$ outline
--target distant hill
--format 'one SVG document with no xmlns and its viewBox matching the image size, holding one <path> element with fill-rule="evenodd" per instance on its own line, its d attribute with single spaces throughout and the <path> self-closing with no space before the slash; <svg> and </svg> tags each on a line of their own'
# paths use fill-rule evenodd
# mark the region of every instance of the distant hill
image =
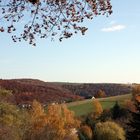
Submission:
<svg viewBox="0 0 140 140">
<path fill-rule="evenodd" d="M 12 90 L 15 99 L 15 103 L 18 104 L 23 104 L 32 102 L 35 99 L 44 104 L 46 104 L 54 102 L 60 102 L 58 103 L 65 101 L 67 102 L 72 101 L 80 100 L 83 98 L 77 95 L 74 95 L 71 91 L 60 86 L 38 80 L 32 79 L 13 79 L 11 80 L 0 80 L 0 87 L 2 87 L 8 90 Z"/>
<path fill-rule="evenodd" d="M 58 102 L 60 103 L 66 101 L 64 102 L 69 102 L 74 101 L 81 100 L 85 98 L 90 98 L 96 94 L 100 89 L 104 91 L 105 91 L 106 95 L 108 96 L 112 96 L 126 94 L 131 93 L 132 88 L 131 85 L 123 84 L 96 84 L 88 83 L 90 84 L 78 83 L 71 83 L 59 82 L 55 83 L 51 82 L 46 82 L 35 79 L 14 79 L 8 80 L 0 79 L 0 87 L 2 87 L 9 90 L 12 90 L 13 92 L 15 104 L 18 104 L 29 103 L 33 101 L 35 99 L 44 104 L 46 104 L 54 102 Z"/>
<path fill-rule="evenodd" d="M 88 98 L 94 96 L 99 90 L 103 90 L 105 92 L 106 96 L 113 96 L 127 94 L 131 93 L 132 89 L 132 85 L 128 84 L 120 84 L 104 83 L 96 83 L 98 84 L 90 83 L 83 84 L 81 83 L 82 84 L 66 83 L 57 83 L 57 85 L 61 85 L 62 87 L 71 91 L 74 95 L 78 95 L 84 97 L 84 98 Z"/>
</svg>

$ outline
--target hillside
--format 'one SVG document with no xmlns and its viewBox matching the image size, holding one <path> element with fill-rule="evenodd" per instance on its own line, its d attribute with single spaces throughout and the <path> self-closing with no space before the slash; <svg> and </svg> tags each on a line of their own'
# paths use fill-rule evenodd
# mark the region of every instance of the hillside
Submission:
<svg viewBox="0 0 140 140">
<path fill-rule="evenodd" d="M 86 115 L 92 112 L 93 110 L 93 100 L 91 99 L 87 99 L 87 100 L 72 102 L 67 104 L 68 108 L 73 111 L 75 112 L 76 116 L 79 116 Z M 101 104 L 103 108 L 104 109 L 108 109 L 113 107 L 117 100 L 119 104 L 123 104 L 125 100 L 130 99 L 131 99 L 132 95 L 130 94 L 125 94 L 127 95 L 111 96 L 113 97 L 101 98 L 97 100 L 101 103 Z"/>
<path fill-rule="evenodd" d="M 64 88 L 70 90 L 73 94 L 81 96 L 85 98 L 90 98 L 96 94 L 99 90 L 103 90 L 105 92 L 106 96 L 111 96 L 122 95 L 131 93 L 132 89 L 132 85 L 126 84 L 120 84 L 104 83 L 96 83 L 98 84 L 90 83 L 83 84 L 81 83 L 82 84 L 66 83 L 57 83 L 57 85 L 61 85 Z"/>
<path fill-rule="evenodd" d="M 29 79 L 14 79 L 12 80 L 0 80 L 0 87 L 4 88 L 8 90 L 12 90 L 15 100 L 15 104 L 23 104 L 32 102 L 35 99 L 44 104 L 47 104 L 53 102 L 58 102 L 60 103 L 64 101 L 68 102 L 69 101 L 81 100 L 82 98 L 82 97 L 75 95 L 72 94 L 72 92 L 60 86 L 52 85 L 54 84 L 44 82 L 39 80 Z"/>
<path fill-rule="evenodd" d="M 0 79 L 0 87 L 2 87 L 6 89 L 11 90 L 13 91 L 14 99 L 15 104 L 20 104 L 27 103 L 27 104 L 31 102 L 35 99 L 44 104 L 46 104 L 54 102 L 58 102 L 58 103 L 75 101 L 84 99 L 89 98 L 90 98 L 96 94 L 100 89 L 104 91 L 105 91 L 106 95 L 109 96 L 113 96 L 118 95 L 127 94 L 131 93 L 131 87 L 130 85 L 120 84 L 91 84 L 67 83 L 63 83 L 59 82 L 57 83 L 49 82 L 45 82 L 40 80 L 34 79 L 16 79 L 6 80 Z"/>
</svg>

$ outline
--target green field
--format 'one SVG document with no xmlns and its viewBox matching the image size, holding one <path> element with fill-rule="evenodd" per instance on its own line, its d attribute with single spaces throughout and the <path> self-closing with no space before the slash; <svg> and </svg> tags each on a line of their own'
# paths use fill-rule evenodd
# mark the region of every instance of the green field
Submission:
<svg viewBox="0 0 140 140">
<path fill-rule="evenodd" d="M 67 104 L 68 108 L 73 111 L 75 112 L 76 116 L 80 116 L 85 115 L 92 112 L 93 110 L 93 99 L 87 99 L 89 100 L 80 101 L 72 102 Z M 98 99 L 100 102 L 104 110 L 105 109 L 110 108 L 114 106 L 115 102 L 118 101 L 119 103 L 120 104 L 121 104 L 126 100 L 131 98 L 131 94 L 127 94 L 127 95 L 111 96 L 113 97 L 102 98 Z"/>
</svg>

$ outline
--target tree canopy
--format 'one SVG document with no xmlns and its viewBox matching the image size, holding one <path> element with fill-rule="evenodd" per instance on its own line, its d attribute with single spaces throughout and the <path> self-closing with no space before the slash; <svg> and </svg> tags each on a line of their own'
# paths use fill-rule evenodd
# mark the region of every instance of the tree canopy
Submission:
<svg viewBox="0 0 140 140">
<path fill-rule="evenodd" d="M 129 124 L 128 122 L 128 126 L 132 129 L 128 130 L 127 134 L 127 138 L 128 140 L 135 139 L 139 140 L 140 138 L 140 85 L 136 85 L 133 89 L 133 100 L 136 107 L 136 111 L 135 112 L 131 112 L 132 116 L 132 119 L 131 117 Z"/>
<path fill-rule="evenodd" d="M 95 131 L 95 139 L 98 140 L 125 140 L 125 133 L 124 129 L 117 124 L 117 123 L 109 121 L 105 121 L 107 122 L 101 122 L 103 123 L 100 122 L 96 124 Z"/>
<path fill-rule="evenodd" d="M 104 15 L 109 16 L 112 12 L 112 7 L 110 1 L 111 0 L 10 0 L 4 1 L 6 0 L 0 0 L 0 32 L 4 32 L 11 33 L 12 38 L 14 42 L 24 40 L 29 42 L 29 44 L 36 45 L 36 44 L 35 40 L 38 35 L 41 38 L 46 38 L 50 36 L 52 40 L 53 39 L 57 36 L 58 36 L 59 40 L 62 41 L 62 39 L 71 37 L 72 35 L 81 32 L 84 36 L 86 29 L 87 31 L 87 27 L 83 27 L 81 23 L 86 19 L 93 19 L 94 16 L 100 15 Z M 19 28 L 17 23 L 21 23 L 20 26 L 24 26 Z"/>
</svg>

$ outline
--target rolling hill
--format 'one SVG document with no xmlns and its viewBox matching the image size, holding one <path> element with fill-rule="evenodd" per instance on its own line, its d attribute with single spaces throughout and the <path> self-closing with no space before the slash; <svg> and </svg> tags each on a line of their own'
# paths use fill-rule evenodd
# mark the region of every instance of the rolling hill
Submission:
<svg viewBox="0 0 140 140">
<path fill-rule="evenodd" d="M 4 88 L 8 90 L 12 90 L 13 94 L 15 99 L 14 100 L 15 104 L 29 104 L 35 99 L 44 104 L 47 104 L 53 102 L 58 102 L 60 103 L 64 101 L 68 102 L 71 101 L 79 100 L 83 99 L 83 98 L 77 95 L 72 94 L 72 92 L 71 91 L 64 88 L 60 86 L 52 85 L 54 84 L 44 82 L 39 80 L 27 79 L 15 79 L 11 80 L 0 80 L 0 87 Z"/>
<path fill-rule="evenodd" d="M 70 102 L 90 98 L 96 94 L 100 89 L 104 91 L 105 91 L 106 95 L 109 96 L 113 96 L 118 95 L 127 94 L 131 93 L 132 87 L 131 89 L 131 85 L 123 84 L 99 84 L 85 83 L 87 84 L 81 83 L 74 83 L 56 82 L 58 83 L 50 82 L 45 82 L 40 80 L 34 79 L 10 79 L 8 80 L 0 79 L 0 87 L 10 90 L 12 90 L 14 97 L 14 103 L 17 104 L 29 104 L 35 99 L 44 104 L 48 104 L 54 102 L 62 103 L 63 102 Z"/>
</svg>

